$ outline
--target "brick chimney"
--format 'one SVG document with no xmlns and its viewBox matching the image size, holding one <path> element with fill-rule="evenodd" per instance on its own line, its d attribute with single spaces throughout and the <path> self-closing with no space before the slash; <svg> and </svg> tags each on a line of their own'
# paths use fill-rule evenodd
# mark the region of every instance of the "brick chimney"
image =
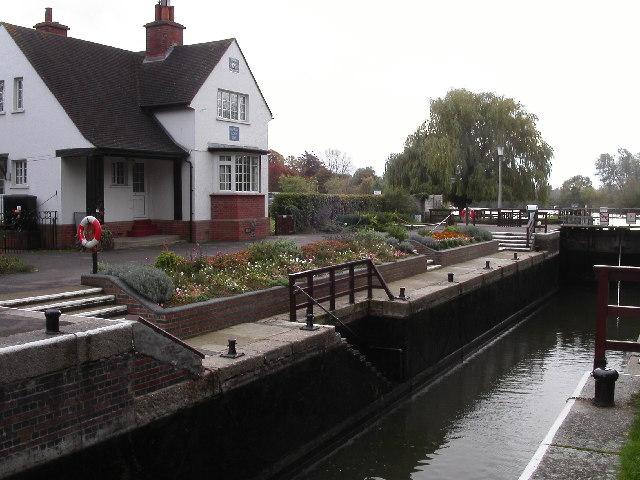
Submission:
<svg viewBox="0 0 640 480">
<path fill-rule="evenodd" d="M 170 5 L 170 0 L 159 0 L 155 7 L 155 21 L 145 25 L 146 31 L 146 60 L 163 60 L 170 53 L 172 46 L 183 46 L 183 31 L 185 27 L 179 24 L 174 21 L 174 7 Z"/>
<path fill-rule="evenodd" d="M 57 22 L 52 22 L 52 8 L 45 8 L 45 21 L 34 25 L 34 28 L 37 30 L 55 34 L 63 36 L 67 36 L 68 27 Z"/>
</svg>

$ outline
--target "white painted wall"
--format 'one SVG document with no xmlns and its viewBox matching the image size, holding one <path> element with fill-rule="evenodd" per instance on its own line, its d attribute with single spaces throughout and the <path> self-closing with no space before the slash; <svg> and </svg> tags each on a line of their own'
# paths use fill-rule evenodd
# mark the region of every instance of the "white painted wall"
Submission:
<svg viewBox="0 0 640 480">
<path fill-rule="evenodd" d="M 61 223 L 65 223 L 72 214 L 67 208 L 74 208 L 71 201 L 67 202 L 64 198 L 68 191 L 68 187 L 63 190 L 61 182 L 61 160 L 55 156 L 56 149 L 77 148 L 89 148 L 93 146 L 80 133 L 56 99 L 37 74 L 8 33 L 4 26 L 0 25 L 0 79 L 5 81 L 5 113 L 0 114 L 0 153 L 9 153 L 9 160 L 27 159 L 28 187 L 15 187 L 12 182 L 5 182 L 5 194 L 23 194 L 36 195 L 40 210 L 57 210 Z M 24 112 L 12 113 L 14 78 L 23 77 L 24 101 Z M 81 205 L 84 210 L 84 198 Z"/>
<path fill-rule="evenodd" d="M 59 220 L 61 224 L 74 224 L 74 212 L 85 212 L 86 202 L 86 159 L 83 157 L 75 157 L 61 159 L 61 184 L 60 191 L 65 193 L 60 196 L 61 204 L 61 212 Z"/>
<path fill-rule="evenodd" d="M 195 129 L 193 156 L 196 184 L 195 219 L 210 219 L 210 194 L 219 192 L 218 173 L 218 156 L 207 152 L 208 144 L 213 143 L 268 149 L 268 123 L 272 117 L 244 58 L 236 42 L 233 42 L 194 98 L 191 105 L 195 113 Z M 231 121 L 219 119 L 217 115 L 217 93 L 219 89 L 240 93 L 248 96 L 248 121 Z M 268 189 L 268 171 L 267 158 L 264 154 L 261 159 L 261 193 L 267 194 Z M 231 141 L 229 135 L 229 126 L 238 126 L 240 133 L 239 142 Z M 229 57 L 239 60 L 239 73 L 229 71 Z M 265 216 L 269 213 L 265 196 Z"/>
</svg>

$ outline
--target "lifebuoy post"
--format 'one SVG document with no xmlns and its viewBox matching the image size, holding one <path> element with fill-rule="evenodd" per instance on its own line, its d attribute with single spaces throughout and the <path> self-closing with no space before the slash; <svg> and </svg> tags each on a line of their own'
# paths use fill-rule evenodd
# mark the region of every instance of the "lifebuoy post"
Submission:
<svg viewBox="0 0 640 480">
<path fill-rule="evenodd" d="M 92 216 L 85 216 L 78 227 L 78 240 L 83 248 L 91 249 L 93 265 L 92 274 L 97 274 L 97 267 L 98 263 L 97 258 L 97 247 L 102 235 L 102 229 L 99 220 Z"/>
</svg>

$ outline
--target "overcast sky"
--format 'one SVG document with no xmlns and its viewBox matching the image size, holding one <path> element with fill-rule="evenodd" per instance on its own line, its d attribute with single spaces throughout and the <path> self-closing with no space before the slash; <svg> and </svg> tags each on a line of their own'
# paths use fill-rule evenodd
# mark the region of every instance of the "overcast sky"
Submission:
<svg viewBox="0 0 640 480">
<path fill-rule="evenodd" d="M 269 126 L 269 147 L 285 155 L 299 155 L 306 150 L 321 154 L 330 147 L 349 154 L 355 167 L 373 166 L 381 176 L 388 155 L 402 151 L 405 139 L 429 116 L 429 100 L 442 97 L 452 88 L 465 88 L 474 92 L 489 91 L 515 99 L 538 118 L 538 128 L 555 153 L 550 181 L 554 187 L 575 174 L 587 175 L 597 184 L 593 165 L 600 153 L 616 154 L 618 147 L 640 152 L 639 43 L 637 29 L 640 5 L 636 0 L 589 1 L 559 0 L 394 0 L 326 0 L 315 2 L 300 0 L 173 0 L 176 21 L 185 26 L 185 45 L 233 37 L 237 39 L 275 118 Z M 145 50 L 145 24 L 153 20 L 155 0 L 8 0 L 1 3 L 0 20 L 29 28 L 44 20 L 45 7 L 53 7 L 53 19 L 70 27 L 70 36 L 135 51 Z"/>
</svg>

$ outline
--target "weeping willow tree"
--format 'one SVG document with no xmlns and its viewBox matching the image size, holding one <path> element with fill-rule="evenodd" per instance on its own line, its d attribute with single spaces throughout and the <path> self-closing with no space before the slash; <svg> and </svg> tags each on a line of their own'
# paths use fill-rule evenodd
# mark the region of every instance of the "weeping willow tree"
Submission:
<svg viewBox="0 0 640 480">
<path fill-rule="evenodd" d="M 536 126 L 537 117 L 527 112 L 519 102 L 490 93 L 473 93 L 463 89 L 451 90 L 445 97 L 430 101 L 430 118 L 408 137 L 402 153 L 391 155 L 386 163 L 385 180 L 389 186 L 404 189 L 412 193 L 443 193 L 458 207 L 468 206 L 472 201 L 491 201 L 498 197 L 498 165 L 497 146 L 503 146 L 502 173 L 503 201 L 515 201 L 536 200 L 543 202 L 546 198 L 553 150 L 542 138 Z"/>
</svg>

